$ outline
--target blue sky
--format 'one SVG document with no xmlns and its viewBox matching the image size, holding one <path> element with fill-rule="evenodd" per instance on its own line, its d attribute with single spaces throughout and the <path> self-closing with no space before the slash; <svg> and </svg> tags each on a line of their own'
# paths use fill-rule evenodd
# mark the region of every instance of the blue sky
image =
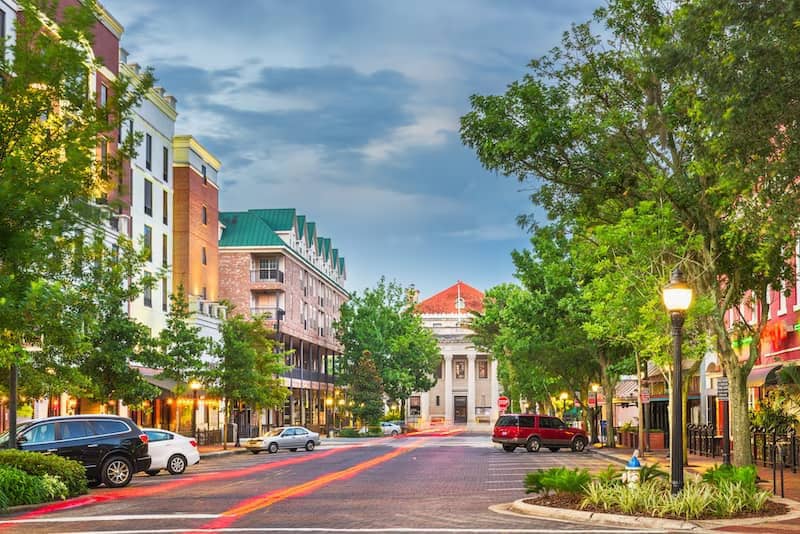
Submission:
<svg viewBox="0 0 800 534">
<path fill-rule="evenodd" d="M 294 207 L 317 222 L 320 235 L 329 236 L 347 260 L 349 290 L 372 286 L 382 274 L 405 285 L 414 283 L 425 298 L 460 279 L 482 290 L 514 278 L 510 250 L 527 247 L 529 237 L 515 225 L 515 216 L 532 210 L 526 194 L 515 180 L 485 172 L 472 152 L 461 145 L 458 134 L 458 118 L 469 110 L 469 95 L 503 92 L 507 84 L 524 76 L 526 63 L 555 46 L 571 23 L 587 21 L 600 0 L 405 0 L 398 2 L 372 0 L 256 1 L 103 0 L 103 4 L 124 26 L 123 46 L 130 52 L 129 60 L 154 67 L 158 83 L 178 99 L 178 133 L 192 133 L 222 161 L 220 202 L 223 210 Z"/>
</svg>

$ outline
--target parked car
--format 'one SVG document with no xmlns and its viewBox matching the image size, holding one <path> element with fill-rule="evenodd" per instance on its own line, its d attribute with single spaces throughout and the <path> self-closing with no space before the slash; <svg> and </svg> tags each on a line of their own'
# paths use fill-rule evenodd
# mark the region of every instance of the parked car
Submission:
<svg viewBox="0 0 800 534">
<path fill-rule="evenodd" d="M 124 417 L 109 415 L 78 415 L 45 418 L 26 422 L 17 427 L 16 448 L 24 450 L 58 455 L 83 463 L 87 477 L 91 482 L 104 484 L 108 487 L 118 488 L 128 485 L 135 473 L 149 469 L 151 460 L 148 450 L 148 437 L 133 421 Z M 7 432 L 0 437 L 0 448 L 6 447 L 9 437 Z"/>
<path fill-rule="evenodd" d="M 142 429 L 149 438 L 149 451 L 152 461 L 150 466 L 146 473 L 152 476 L 157 475 L 161 469 L 166 469 L 171 475 L 178 475 L 183 473 L 187 467 L 199 463 L 200 457 L 196 440 L 167 430 L 148 428 Z"/>
<path fill-rule="evenodd" d="M 392 422 L 381 422 L 380 426 L 381 426 L 384 435 L 396 436 L 402 433 L 403 431 L 399 425 Z"/>
<path fill-rule="evenodd" d="M 500 443 L 505 451 L 512 452 L 519 446 L 524 446 L 528 452 L 537 452 L 543 446 L 548 448 L 555 453 L 563 447 L 569 447 L 574 451 L 579 452 L 583 451 L 588 443 L 587 433 L 581 429 L 569 427 L 556 417 L 542 415 L 520 414 L 508 414 L 499 417 L 494 427 L 492 441 L 496 443 Z"/>
<path fill-rule="evenodd" d="M 271 453 L 275 453 L 282 449 L 287 449 L 294 452 L 300 448 L 304 448 L 308 451 L 313 451 L 315 447 L 320 444 L 320 437 L 318 433 L 311 431 L 304 427 L 298 426 L 276 428 L 259 437 L 247 439 L 243 445 L 253 454 L 257 454 L 265 450 Z"/>
</svg>

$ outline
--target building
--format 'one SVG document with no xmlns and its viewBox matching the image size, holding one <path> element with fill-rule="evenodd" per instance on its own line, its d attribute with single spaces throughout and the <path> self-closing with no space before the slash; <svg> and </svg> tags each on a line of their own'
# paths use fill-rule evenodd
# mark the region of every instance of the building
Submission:
<svg viewBox="0 0 800 534">
<path fill-rule="evenodd" d="M 284 409 L 258 415 L 247 410 L 238 415 L 240 428 L 246 433 L 248 428 L 286 424 L 301 424 L 315 429 L 327 426 L 325 399 L 334 392 L 334 358 L 343 352 L 331 325 L 339 318 L 339 308 L 349 297 L 344 285 L 346 277 L 345 260 L 329 239 L 318 235 L 316 225 L 294 209 L 256 209 L 243 212 L 221 212 L 220 217 L 222 231 L 219 243 L 220 297 L 235 306 L 231 311 L 248 317 L 263 316 L 287 350 L 293 351 L 287 362 L 291 368 L 282 381 L 292 391 Z"/>
<path fill-rule="evenodd" d="M 173 220 L 175 215 L 171 213 L 173 190 L 173 159 L 172 143 L 177 115 L 175 97 L 168 94 L 160 87 L 153 87 L 145 96 L 127 125 L 127 133 L 123 130 L 120 135 L 142 134 L 142 139 L 135 158 L 130 162 L 130 174 L 128 178 L 128 189 L 130 193 L 131 237 L 142 245 L 147 255 L 145 270 L 160 280 L 155 288 L 145 288 L 143 294 L 131 302 L 129 312 L 131 316 L 151 329 L 151 333 L 155 336 L 165 327 L 169 304 L 169 296 L 172 290 L 172 260 Z M 139 64 L 127 62 L 127 54 L 122 48 L 120 55 L 122 73 L 134 80 L 140 79 L 142 74 Z"/>
<path fill-rule="evenodd" d="M 499 396 L 499 384 L 497 376 L 497 362 L 475 348 L 469 339 L 473 332 L 469 328 L 470 312 L 483 312 L 483 293 L 459 280 L 456 284 L 420 302 L 417 307 L 425 326 L 431 329 L 438 341 L 442 356 L 441 364 L 436 373 L 437 382 L 429 391 L 414 393 L 408 400 L 406 419 L 410 424 L 423 428 L 433 424 L 465 424 L 469 426 L 487 426 L 493 424 L 499 415 L 496 400 Z"/>
</svg>

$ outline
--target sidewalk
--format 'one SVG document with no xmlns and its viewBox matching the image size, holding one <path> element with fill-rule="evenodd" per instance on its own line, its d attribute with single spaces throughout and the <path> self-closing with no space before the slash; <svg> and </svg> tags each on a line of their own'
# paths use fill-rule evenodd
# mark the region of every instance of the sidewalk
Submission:
<svg viewBox="0 0 800 534">
<path fill-rule="evenodd" d="M 769 532 L 800 532 L 800 519 L 795 519 L 784 521 L 770 521 L 768 517 L 761 525 L 753 526 L 723 527 L 715 530 L 726 532 L 758 533 Z M 784 469 L 784 498 L 800 502 L 800 472 L 792 473 L 791 469 Z M 722 457 L 710 458 L 689 453 L 687 472 L 701 474 L 709 468 L 722 463 Z M 627 464 L 633 453 L 633 449 L 625 448 L 589 448 L 587 450 L 621 464 Z M 639 458 L 642 463 L 652 464 L 658 462 L 664 471 L 669 471 L 669 460 L 666 449 L 649 452 Z M 772 468 L 757 465 L 758 476 L 765 482 L 758 484 L 762 489 L 772 492 L 773 486 L 773 477 Z M 780 497 L 780 471 L 776 471 L 776 475 L 778 479 L 778 497 Z"/>
</svg>

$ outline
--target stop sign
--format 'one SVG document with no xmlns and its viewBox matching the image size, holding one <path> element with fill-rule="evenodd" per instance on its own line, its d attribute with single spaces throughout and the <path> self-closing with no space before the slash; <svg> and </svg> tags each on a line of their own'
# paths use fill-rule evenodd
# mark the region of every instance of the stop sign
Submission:
<svg viewBox="0 0 800 534">
<path fill-rule="evenodd" d="M 504 410 L 509 406 L 510 402 L 507 396 L 501 396 L 497 398 L 497 402 L 499 409 Z"/>
</svg>

